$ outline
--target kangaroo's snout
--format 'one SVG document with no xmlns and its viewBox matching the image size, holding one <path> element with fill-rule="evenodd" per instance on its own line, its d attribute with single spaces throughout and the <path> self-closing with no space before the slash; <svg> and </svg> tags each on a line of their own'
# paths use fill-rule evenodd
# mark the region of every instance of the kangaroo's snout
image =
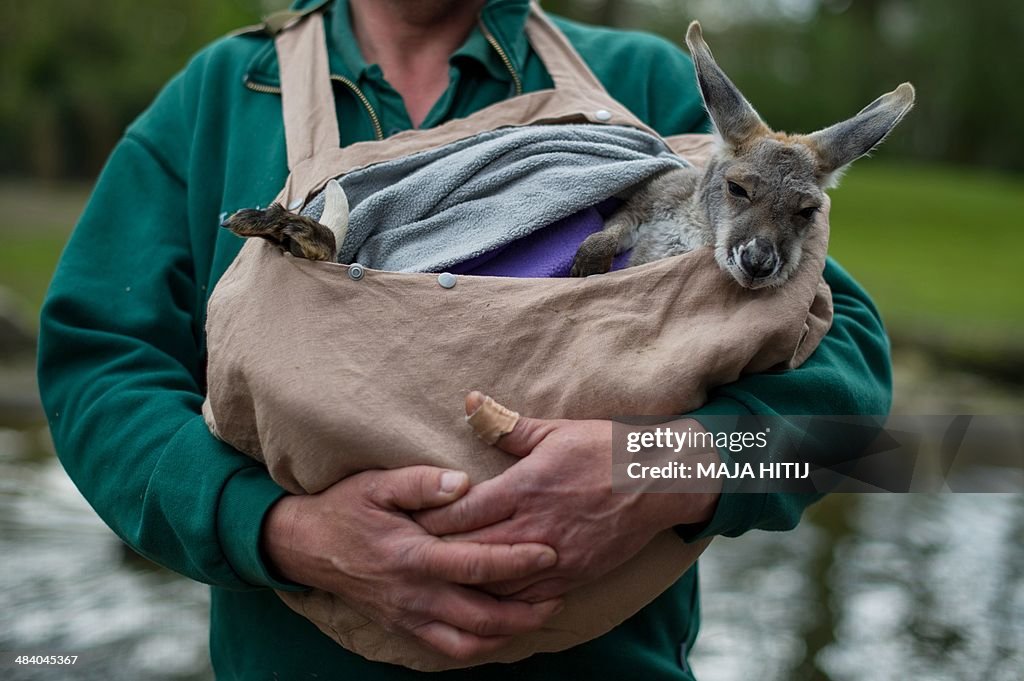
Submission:
<svg viewBox="0 0 1024 681">
<path fill-rule="evenodd" d="M 754 280 L 763 279 L 774 275 L 779 269 L 780 259 L 774 244 L 768 239 L 761 237 L 755 237 L 749 241 L 734 248 L 733 259 L 744 274 Z"/>
</svg>

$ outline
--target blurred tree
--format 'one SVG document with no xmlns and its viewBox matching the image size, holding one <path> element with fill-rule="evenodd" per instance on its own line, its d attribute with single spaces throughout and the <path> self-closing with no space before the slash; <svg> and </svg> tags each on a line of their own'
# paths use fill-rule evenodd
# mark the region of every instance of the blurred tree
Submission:
<svg viewBox="0 0 1024 681">
<path fill-rule="evenodd" d="M 729 0 L 545 0 L 546 9 L 580 21 L 650 30 L 681 44 L 690 18 L 700 18 L 721 63 L 769 122 L 779 129 L 809 131 L 853 114 L 881 93 L 908 79 L 918 87 L 918 109 L 880 153 L 1024 171 L 1024 137 L 1017 131 L 1016 118 L 1024 107 L 1024 88 L 1018 87 L 1024 12 L 1004 0 Z M 0 28 L 0 89 L 0 172 L 49 178 L 94 175 L 123 129 L 150 101 L 158 89 L 199 47 L 234 27 L 255 22 L 260 15 L 288 4 L 288 0 L 150 0 L 103 0 L 78 4 L 63 0 L 11 0 Z"/>
<path fill-rule="evenodd" d="M 986 166 L 1000 170 L 1024 171 L 1024 136 L 1020 135 L 1016 121 L 1024 107 L 1024 88 L 1019 87 L 1024 26 L 1024 10 L 1003 0 L 770 0 L 548 0 L 545 7 L 576 20 L 637 28 L 658 33 L 683 46 L 688 21 L 699 18 L 720 62 L 773 128 L 808 132 L 851 115 L 882 93 L 909 79 L 918 89 L 917 109 L 880 152 L 885 155 Z"/>
<path fill-rule="evenodd" d="M 222 0 L 213 3 L 196 0 L 105 0 L 89 3 L 60 0 L 13 0 L 5 4 L 6 16 L 0 26 L 0 53 L 3 65 L 0 80 L 0 173 L 26 173 L 43 178 L 94 175 L 127 124 L 143 109 L 173 73 L 183 67 L 190 55 L 205 43 L 231 29 L 257 20 L 266 9 L 260 0 Z"/>
</svg>

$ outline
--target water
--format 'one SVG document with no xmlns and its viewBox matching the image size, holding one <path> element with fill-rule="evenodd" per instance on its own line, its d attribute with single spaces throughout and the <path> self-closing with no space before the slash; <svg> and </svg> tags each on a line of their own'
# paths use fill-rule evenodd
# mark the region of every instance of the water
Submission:
<svg viewBox="0 0 1024 681">
<path fill-rule="evenodd" d="M 738 540 L 717 539 L 701 561 L 704 625 L 692 663 L 701 681 L 828 679 L 836 681 L 903 681 L 910 678 L 937 681 L 1019 681 L 1024 675 L 1024 498 L 1020 495 L 836 495 L 815 507 L 797 530 L 787 533 L 751 533 Z"/>
<path fill-rule="evenodd" d="M 5 606 L 0 611 L 0 649 L 3 653 L 57 655 L 80 654 L 76 667 L 62 669 L 60 675 L 47 666 L 0 667 L 0 678 L 30 680 L 64 678 L 107 680 L 197 680 L 211 677 L 206 653 L 208 592 L 205 587 L 158 568 L 133 555 L 92 511 L 51 455 L 43 457 L 49 445 L 45 430 L 17 431 L 0 428 L 0 598 Z"/>
<path fill-rule="evenodd" d="M 1021 681 L 1024 668 L 1024 495 L 835 495 L 810 509 L 799 529 L 786 533 L 751 532 L 739 539 L 717 539 L 701 561 L 704 626 L 691 662 L 701 681 L 792 680 L 873 681 L 924 679 L 931 681 Z M 50 667 L 0 666 L 0 678 L 195 681 L 212 678 L 206 653 L 208 590 L 133 556 L 90 509 L 55 461 L 46 431 L 21 403 L 0 417 L 0 437 L 0 639 L 0 654 L 80 654 L 80 663 L 57 674 Z M 1019 387 L 997 385 L 937 369 L 918 357 L 898 357 L 899 410 L 1023 413 Z"/>
</svg>

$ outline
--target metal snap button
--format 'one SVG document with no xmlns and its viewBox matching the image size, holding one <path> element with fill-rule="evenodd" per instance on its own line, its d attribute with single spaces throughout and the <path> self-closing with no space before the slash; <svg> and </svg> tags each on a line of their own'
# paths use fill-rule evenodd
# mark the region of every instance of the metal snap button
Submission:
<svg viewBox="0 0 1024 681">
<path fill-rule="evenodd" d="M 609 111 L 604 109 L 599 109 L 594 114 L 595 118 L 600 121 L 605 122 L 611 119 L 612 115 Z"/>
<path fill-rule="evenodd" d="M 362 279 L 365 273 L 365 270 L 363 266 L 357 263 L 354 263 L 348 266 L 348 276 L 353 280 L 357 281 Z"/>
<path fill-rule="evenodd" d="M 457 276 L 448 272 L 444 272 L 439 274 L 437 279 L 438 283 L 442 288 L 449 289 L 453 288 L 457 282 Z"/>
<path fill-rule="evenodd" d="M 297 199 L 292 200 L 288 205 L 287 208 L 292 211 L 296 210 L 302 206 L 302 199 Z"/>
</svg>

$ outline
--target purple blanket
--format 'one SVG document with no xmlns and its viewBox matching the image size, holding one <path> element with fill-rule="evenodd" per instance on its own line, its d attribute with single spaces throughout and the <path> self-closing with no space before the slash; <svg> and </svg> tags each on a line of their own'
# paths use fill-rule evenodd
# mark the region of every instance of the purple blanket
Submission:
<svg viewBox="0 0 1024 681">
<path fill-rule="evenodd" d="M 501 276 L 531 278 L 552 277 L 568 277 L 575 253 L 587 236 L 604 228 L 604 220 L 622 204 L 619 199 L 611 198 L 594 207 L 579 212 L 498 249 L 481 255 L 450 268 L 451 273 L 487 276 Z M 629 251 L 616 257 L 612 269 L 621 269 L 628 261 Z"/>
</svg>

